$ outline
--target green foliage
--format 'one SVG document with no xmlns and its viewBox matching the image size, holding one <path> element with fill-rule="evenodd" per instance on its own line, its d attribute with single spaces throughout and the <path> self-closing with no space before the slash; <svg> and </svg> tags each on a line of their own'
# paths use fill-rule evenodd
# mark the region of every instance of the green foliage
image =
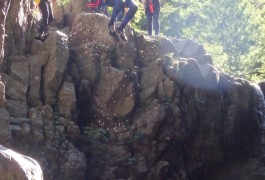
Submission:
<svg viewBox="0 0 265 180">
<path fill-rule="evenodd" d="M 139 4 L 138 9 L 138 10 L 135 15 L 131 23 L 133 25 L 131 26 L 138 30 L 142 30 L 147 29 L 146 23 L 145 12 L 144 13 L 144 8 L 143 4 Z"/>
<path fill-rule="evenodd" d="M 253 17 L 257 17 L 254 12 L 254 10 L 251 4 L 243 2 L 240 0 L 229 0 L 231 1 L 224 0 L 222 1 L 212 0 L 208 7 L 204 7 L 204 12 L 208 15 L 205 21 L 205 25 L 207 25 L 207 32 L 202 31 L 201 33 L 208 34 L 206 38 L 200 40 L 210 42 L 222 47 L 223 53 L 226 57 L 221 59 L 222 64 L 219 64 L 220 67 L 229 73 L 238 76 L 249 78 L 245 70 L 245 66 L 248 65 L 247 58 L 249 54 L 257 44 L 258 40 L 258 34 L 260 33 L 255 34 L 252 32 L 259 32 L 259 24 L 255 21 Z M 210 50 L 215 46 L 209 46 Z"/>
<path fill-rule="evenodd" d="M 63 6 L 67 5 L 70 1 L 71 0 L 58 0 L 56 1 L 58 5 L 62 5 Z"/>
<path fill-rule="evenodd" d="M 198 0 L 170 0 L 166 1 L 161 1 L 164 3 L 161 9 L 160 21 L 161 23 L 161 33 L 168 36 L 175 37 L 183 39 L 187 38 L 191 38 L 203 44 L 207 51 L 213 58 L 215 65 L 221 70 L 233 75 L 246 78 L 250 80 L 254 80 L 263 79 L 265 76 L 264 63 L 265 55 L 264 51 L 265 45 L 265 21 L 265 6 L 261 6 L 265 1 L 263 0 L 258 0 L 253 2 L 245 0 L 208 0 L 204 1 Z M 146 31 L 146 25 L 144 11 L 141 6 L 137 14 L 133 25 L 142 30 Z"/>
</svg>

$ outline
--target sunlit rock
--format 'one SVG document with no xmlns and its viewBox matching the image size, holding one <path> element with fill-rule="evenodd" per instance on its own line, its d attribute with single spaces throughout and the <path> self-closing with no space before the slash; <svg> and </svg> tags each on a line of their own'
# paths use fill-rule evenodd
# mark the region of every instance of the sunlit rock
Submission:
<svg viewBox="0 0 265 180">
<path fill-rule="evenodd" d="M 43 81 L 44 95 L 44 102 L 53 106 L 56 100 L 56 94 L 59 89 L 61 85 L 66 66 L 68 61 L 69 56 L 68 41 L 68 36 L 58 31 L 54 31 L 52 35 L 51 35 L 45 40 L 43 50 L 45 50 L 49 52 L 49 59 L 47 63 L 43 66 L 43 73 L 44 77 Z"/>
<path fill-rule="evenodd" d="M 42 170 L 40 166 L 37 161 L 27 156 L 24 156 L 10 149 L 8 149 L 2 146 L 0 146 L 0 168 L 1 178 L 4 179 L 19 180 L 30 179 L 34 179 L 43 180 L 43 175 Z"/>
</svg>

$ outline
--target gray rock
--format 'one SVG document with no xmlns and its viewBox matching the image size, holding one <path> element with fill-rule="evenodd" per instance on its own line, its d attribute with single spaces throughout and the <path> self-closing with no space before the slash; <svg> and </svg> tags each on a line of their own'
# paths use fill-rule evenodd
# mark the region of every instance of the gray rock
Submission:
<svg viewBox="0 0 265 180">
<path fill-rule="evenodd" d="M 67 119 L 71 119 L 72 118 L 72 114 L 75 113 L 76 109 L 76 98 L 74 84 L 69 82 L 65 82 L 59 92 L 58 97 L 58 101 L 59 111 L 61 116 Z"/>
<path fill-rule="evenodd" d="M 173 39 L 172 41 L 175 46 L 177 52 L 179 52 L 180 56 L 186 58 L 194 58 L 198 56 L 206 54 L 205 53 L 205 51 L 202 45 L 190 39 L 185 40 Z"/>
<path fill-rule="evenodd" d="M 62 83 L 63 77 L 68 60 L 69 56 L 68 47 L 68 37 L 64 34 L 58 31 L 54 31 L 52 35 L 51 35 L 45 40 L 43 48 L 47 51 L 49 52 L 49 58 L 48 62 L 44 65 L 44 70 L 43 74 L 44 80 L 43 79 L 44 85 L 43 83 L 44 99 L 46 104 L 54 105 L 54 104 L 56 100 L 56 94 L 58 91 Z"/>
<path fill-rule="evenodd" d="M 3 144 L 9 144 L 9 142 L 11 139 L 11 134 L 9 130 L 10 115 L 6 109 L 0 108 L 0 143 Z"/>
<path fill-rule="evenodd" d="M 0 63 L 2 63 L 4 55 L 4 46 L 5 32 L 5 28 L 6 18 L 9 7 L 10 2 L 6 0 L 3 0 L 1 1 L 2 5 L 1 3 L 0 19 Z"/>
<path fill-rule="evenodd" d="M 29 87 L 27 101 L 28 105 L 32 107 L 41 105 L 40 89 L 42 77 L 41 76 L 41 59 L 36 55 L 34 56 L 28 56 L 29 66 L 29 75 L 30 73 L 29 82 Z"/>
<path fill-rule="evenodd" d="M 11 116 L 17 118 L 22 117 L 26 117 L 28 112 L 28 107 L 25 101 L 21 101 L 17 100 L 8 99 L 6 103 L 6 108 L 8 112 L 9 112 Z"/>
<path fill-rule="evenodd" d="M 8 58 L 9 65 L 8 70 L 8 74 L 15 80 L 16 80 L 26 86 L 29 86 L 29 73 L 30 75 L 29 68 L 29 63 L 26 58 L 25 56 L 13 56 Z"/>
<path fill-rule="evenodd" d="M 2 146 L 0 146 L 0 164 L 2 164 L 0 167 L 1 178 L 4 179 L 17 180 L 34 179 L 43 180 L 43 175 L 42 170 L 40 166 L 37 161 L 27 156 L 21 155 L 10 149 L 8 149 Z"/>
<path fill-rule="evenodd" d="M 5 88 L 6 96 L 8 99 L 24 101 L 26 101 L 26 98 L 27 86 L 15 80 L 9 76 L 5 74 L 1 74 L 3 83 L 5 84 Z"/>
<path fill-rule="evenodd" d="M 84 179 L 85 177 L 86 163 L 86 158 L 84 154 L 78 151 L 72 150 L 73 151 L 68 151 L 66 155 L 66 160 L 63 164 L 62 167 L 62 171 L 61 178 L 64 179 Z"/>
</svg>

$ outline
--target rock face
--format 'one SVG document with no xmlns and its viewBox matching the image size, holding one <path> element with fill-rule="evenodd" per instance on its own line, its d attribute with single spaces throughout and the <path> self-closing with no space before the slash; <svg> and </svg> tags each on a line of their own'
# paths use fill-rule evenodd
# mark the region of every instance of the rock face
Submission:
<svg viewBox="0 0 265 180">
<path fill-rule="evenodd" d="M 255 97 L 256 89 L 246 80 L 235 78 L 218 71 L 214 66 L 211 58 L 205 51 L 201 45 L 191 40 L 170 40 L 163 38 L 154 39 L 128 29 L 126 33 L 130 36 L 128 42 L 123 46 L 115 46 L 107 34 L 105 26 L 107 22 L 103 16 L 92 14 L 81 14 L 75 20 L 69 41 L 72 52 L 71 72 L 75 75 L 74 81 L 78 84 L 86 82 L 85 88 L 79 87 L 77 103 L 78 103 L 79 115 L 77 122 L 81 127 L 87 126 L 91 128 L 84 130 L 89 138 L 81 143 L 81 148 L 90 159 L 88 163 L 88 178 L 93 179 L 128 179 L 132 178 L 139 179 L 193 179 L 200 178 L 212 165 L 226 162 L 236 156 L 241 157 L 251 154 L 255 140 L 258 136 L 259 123 L 255 107 Z M 177 54 L 181 57 L 172 57 L 167 54 Z M 99 135 L 95 137 L 91 137 L 90 133 Z M 99 23 L 102 28 L 97 28 Z M 103 26 L 100 22 L 104 22 Z"/>
<path fill-rule="evenodd" d="M 10 1 L 6 0 L 1 0 L 0 5 L 1 10 L 0 17 L 0 28 L 1 26 L 0 31 L 0 62 L 4 61 L 3 60 L 4 54 L 4 44 L 5 32 L 5 28 L 7 13 L 9 9 L 10 5 Z"/>
<path fill-rule="evenodd" d="M 37 180 L 35 179 L 42 180 L 43 176 L 41 168 L 37 162 L 31 158 L 26 156 L 21 155 L 13 151 L 2 146 L 0 146 L 0 167 L 1 179 L 18 180 L 26 180 L 24 179 L 33 180 Z"/>
<path fill-rule="evenodd" d="M 109 35 L 107 26 L 108 20 L 104 15 L 81 13 L 80 3 L 73 7 L 71 2 L 70 9 L 55 9 L 57 19 L 63 18 L 65 12 L 69 13 L 71 31 L 66 34 L 56 28 L 51 28 L 52 34 L 43 42 L 26 38 L 35 31 L 29 15 L 19 20 L 22 24 L 10 22 L 7 28 L 8 37 L 5 46 L 8 50 L 5 59 L 0 68 L 3 83 L 0 83 L 1 120 L 0 143 L 8 143 L 15 149 L 35 158 L 39 161 L 44 173 L 44 179 L 68 180 L 75 179 L 174 179 L 178 180 L 191 179 L 211 179 L 212 167 L 224 166 L 237 158 L 247 160 L 249 156 L 254 159 L 255 165 L 260 168 L 256 149 L 260 149 L 263 117 L 259 112 L 263 107 L 257 104 L 257 99 L 264 98 L 261 92 L 246 80 L 230 76 L 217 70 L 213 63 L 211 56 L 206 53 L 202 45 L 191 40 L 168 39 L 159 37 L 153 38 L 127 28 L 128 42 L 124 45 L 116 45 Z M 32 5 L 27 1 L 19 8 L 12 0 L 10 20 L 17 18 L 18 13 L 26 14 Z M 14 44 L 20 37 L 22 42 Z M 246 177 L 255 170 L 251 169 Z"/>
<path fill-rule="evenodd" d="M 31 0 L 27 0 L 9 1 L 10 0 L 6 1 L 10 3 L 10 7 L 6 18 L 6 27 L 5 25 L 7 35 L 5 39 L 5 56 L 10 57 L 8 56 L 22 55 L 27 52 L 29 47 L 29 43 L 32 39 L 33 35 L 32 28 L 34 19 L 32 12 L 33 7 L 33 3 Z"/>
</svg>

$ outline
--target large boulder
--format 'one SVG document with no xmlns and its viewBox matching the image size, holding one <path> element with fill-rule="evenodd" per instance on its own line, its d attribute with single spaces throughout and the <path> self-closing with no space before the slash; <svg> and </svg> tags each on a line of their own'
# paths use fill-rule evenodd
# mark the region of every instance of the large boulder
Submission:
<svg viewBox="0 0 265 180">
<path fill-rule="evenodd" d="M 83 44 L 92 44 L 96 42 L 98 44 L 104 46 L 108 46 L 111 44 L 113 44 L 113 40 L 111 36 L 109 35 L 109 31 L 107 25 L 109 20 L 104 15 L 100 14 L 93 14 L 81 12 L 83 13 L 80 14 L 76 17 L 71 30 L 72 34 L 70 41 L 70 46 L 73 48 Z"/>
<path fill-rule="evenodd" d="M 24 156 L 12 150 L 6 148 L 2 146 L 0 146 L 0 169 L 1 179 L 18 180 L 26 180 L 24 179 L 32 180 L 36 179 L 41 180 L 43 180 L 43 175 L 42 170 L 40 166 L 37 161 L 27 156 Z"/>
<path fill-rule="evenodd" d="M 101 78 L 98 85 L 98 88 L 96 89 L 97 93 L 95 96 L 96 101 L 96 105 L 100 108 L 107 118 L 108 117 L 115 117 L 124 116 L 128 114 L 132 111 L 135 104 L 135 100 L 133 92 L 133 86 L 128 77 L 124 71 L 117 70 L 116 68 L 103 68 L 102 71 Z"/>
<path fill-rule="evenodd" d="M 29 0 L 19 0 L 15 2 L 13 1 L 8 1 L 6 2 L 10 2 L 10 6 L 7 17 L 6 18 L 6 25 L 5 27 L 7 36 L 5 40 L 5 52 L 6 56 L 24 55 L 29 47 L 28 48 L 29 43 L 32 39 L 33 33 L 33 29 L 31 28 L 33 25 L 34 20 L 32 11 L 33 7 L 33 1 Z"/>
<path fill-rule="evenodd" d="M 27 97 L 27 101 L 28 105 L 32 107 L 34 106 L 38 106 L 42 104 L 41 101 L 41 93 L 40 95 L 41 86 L 42 74 L 41 76 L 42 71 L 42 67 L 41 58 L 38 57 L 40 56 L 34 55 L 30 56 L 28 56 L 29 68 L 29 85 Z"/>
<path fill-rule="evenodd" d="M 2 75 L 1 73 L 3 83 L 5 84 L 6 90 L 6 96 L 8 99 L 24 101 L 26 100 L 27 86 L 14 79 L 8 75 L 3 73 Z"/>
<path fill-rule="evenodd" d="M 56 101 L 56 96 L 62 83 L 62 82 L 64 75 L 66 66 L 68 61 L 69 55 L 68 43 L 68 39 L 67 35 L 59 31 L 53 31 L 53 32 L 45 41 L 42 47 L 42 51 L 47 51 L 49 54 L 49 58 L 47 62 L 43 65 L 43 86 L 44 100 L 45 104 L 47 104 L 54 105 Z"/>
<path fill-rule="evenodd" d="M 80 13 L 81 13 L 83 6 L 81 5 L 83 5 L 82 1 L 69 1 L 68 3 L 64 5 L 57 3 L 53 3 L 53 11 L 55 18 L 56 21 L 64 26 L 71 26 L 73 22 L 75 17 Z"/>
</svg>

